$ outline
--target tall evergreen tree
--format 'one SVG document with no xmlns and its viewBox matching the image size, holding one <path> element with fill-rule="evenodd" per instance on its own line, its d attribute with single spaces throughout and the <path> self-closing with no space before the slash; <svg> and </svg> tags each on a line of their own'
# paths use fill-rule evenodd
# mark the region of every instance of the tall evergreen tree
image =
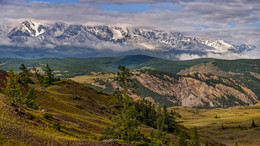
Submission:
<svg viewBox="0 0 260 146">
<path fill-rule="evenodd" d="M 133 103 L 129 94 L 132 93 L 137 93 L 136 91 L 136 87 L 131 78 L 132 74 L 129 69 L 128 69 L 124 66 L 119 65 L 118 67 L 119 71 L 116 80 L 118 83 L 120 87 L 115 93 L 117 99 L 115 101 L 120 103 L 119 99 L 121 99 L 123 109 L 121 109 L 121 113 L 117 116 L 114 119 L 115 125 L 106 129 L 103 134 L 107 137 L 110 138 L 114 138 L 121 139 L 127 142 L 127 143 L 131 143 L 131 141 L 147 141 L 148 139 L 142 134 L 138 128 L 140 124 L 140 122 L 134 117 L 138 114 L 136 108 Z"/>
<path fill-rule="evenodd" d="M 18 74 L 18 79 L 21 84 L 26 87 L 28 86 L 28 83 L 32 82 L 30 78 L 30 72 L 24 64 L 20 64 L 22 65 L 18 68 L 22 71 Z"/>
<path fill-rule="evenodd" d="M 253 119 L 252 122 L 251 126 L 252 128 L 257 127 Z"/>
<path fill-rule="evenodd" d="M 42 85 L 43 81 L 43 77 L 41 75 L 39 70 L 35 67 L 33 67 L 32 70 L 34 72 L 34 76 L 37 80 L 39 84 L 40 82 Z"/>
<path fill-rule="evenodd" d="M 187 146 L 187 143 L 185 133 L 182 131 L 181 130 L 178 140 L 178 146 Z"/>
<path fill-rule="evenodd" d="M 18 79 L 14 72 L 14 70 L 12 67 L 8 73 L 8 77 L 7 79 L 5 92 L 6 96 L 8 96 L 12 104 L 13 104 L 19 107 L 19 111 L 22 103 L 22 93 L 20 85 L 18 82 Z"/>
<path fill-rule="evenodd" d="M 200 146 L 200 138 L 197 131 L 197 128 L 195 127 L 193 132 L 193 136 L 191 141 L 191 145 L 194 146 Z"/>
<path fill-rule="evenodd" d="M 44 68 L 45 74 L 45 76 L 43 80 L 44 80 L 44 84 L 45 86 L 49 86 L 53 83 L 54 79 L 54 75 L 53 74 L 52 75 L 53 71 L 49 66 L 47 63 L 45 70 Z"/>
<path fill-rule="evenodd" d="M 205 146 L 209 146 L 208 142 L 206 140 Z"/>
<path fill-rule="evenodd" d="M 34 91 L 34 89 L 35 88 L 31 87 L 28 92 L 26 96 L 25 95 L 24 104 L 29 108 L 34 109 L 38 109 L 38 107 L 36 103 L 35 98 L 37 97 Z"/>
</svg>

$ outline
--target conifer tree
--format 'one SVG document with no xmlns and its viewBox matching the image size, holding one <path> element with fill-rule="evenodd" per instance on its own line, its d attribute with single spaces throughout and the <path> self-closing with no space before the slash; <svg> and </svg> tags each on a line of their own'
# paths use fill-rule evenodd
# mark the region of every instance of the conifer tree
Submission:
<svg viewBox="0 0 260 146">
<path fill-rule="evenodd" d="M 221 127 L 224 131 L 225 128 L 223 124 L 222 125 Z"/>
<path fill-rule="evenodd" d="M 44 69 L 45 73 L 45 76 L 43 80 L 44 80 L 44 85 L 46 86 L 50 86 L 54 80 L 54 75 L 52 74 L 53 70 L 50 68 L 48 64 L 47 63 L 45 70 Z"/>
<path fill-rule="evenodd" d="M 251 126 L 252 128 L 257 127 L 253 119 L 252 122 Z"/>
<path fill-rule="evenodd" d="M 30 76 L 30 72 L 24 64 L 20 64 L 22 65 L 18 68 L 22 71 L 18 74 L 19 81 L 23 86 L 27 87 L 29 85 L 27 84 L 31 82 Z"/>
<path fill-rule="evenodd" d="M 119 99 L 121 99 L 123 109 L 121 109 L 121 113 L 117 116 L 114 119 L 115 125 L 111 127 L 106 128 L 106 129 L 103 134 L 105 135 L 105 137 L 121 139 L 127 142 L 127 143 L 131 143 L 131 141 L 147 141 L 148 139 L 142 134 L 138 128 L 138 125 L 140 125 L 140 122 L 136 119 L 135 115 L 137 115 L 137 110 L 133 102 L 131 102 L 130 92 L 134 93 L 135 92 L 136 94 L 136 87 L 133 82 L 131 78 L 132 74 L 129 69 L 128 69 L 124 66 L 119 65 L 118 67 L 119 71 L 116 80 L 118 83 L 120 87 L 115 93 L 116 97 L 116 101 L 120 103 Z"/>
<path fill-rule="evenodd" d="M 117 76 L 116 80 L 119 85 L 120 85 L 121 89 L 122 92 L 124 97 L 128 95 L 129 95 L 130 92 L 135 93 L 139 94 L 138 93 L 137 86 L 133 81 L 132 78 L 133 74 L 132 73 L 129 69 L 124 66 L 119 65 L 118 67 L 119 71 L 117 74 Z"/>
<path fill-rule="evenodd" d="M 178 146 L 187 146 L 187 141 L 186 140 L 185 133 L 182 131 L 181 130 L 178 140 Z"/>
<path fill-rule="evenodd" d="M 22 93 L 20 85 L 18 82 L 17 76 L 15 75 L 14 70 L 12 67 L 8 73 L 8 76 L 6 84 L 5 94 L 9 97 L 10 101 L 13 105 L 15 105 L 19 107 L 19 112 L 20 110 L 20 109 L 22 102 Z"/>
<path fill-rule="evenodd" d="M 31 87 L 28 92 L 26 96 L 25 95 L 24 104 L 29 108 L 34 109 L 38 109 L 38 107 L 36 103 L 35 98 L 37 97 L 34 91 L 34 89 L 35 88 Z"/>
<path fill-rule="evenodd" d="M 208 142 L 206 140 L 205 146 L 209 146 Z"/>
<path fill-rule="evenodd" d="M 191 145 L 194 146 L 200 146 L 200 140 L 197 130 L 197 128 L 195 127 L 193 132 L 193 136 L 191 141 Z"/>
</svg>

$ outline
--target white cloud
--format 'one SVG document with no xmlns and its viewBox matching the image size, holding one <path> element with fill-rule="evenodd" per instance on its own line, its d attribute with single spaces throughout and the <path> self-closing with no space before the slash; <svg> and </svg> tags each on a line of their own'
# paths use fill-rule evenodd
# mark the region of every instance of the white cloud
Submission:
<svg viewBox="0 0 260 146">
<path fill-rule="evenodd" d="M 206 55 L 189 54 L 185 53 L 178 55 L 176 55 L 176 58 L 180 60 L 189 60 L 201 58 L 209 58 L 224 59 L 228 60 L 241 59 L 249 59 L 247 58 L 254 59 L 259 59 L 260 57 L 260 49 L 254 49 L 256 50 L 247 51 L 239 54 L 237 53 L 233 53 L 229 52 L 231 53 L 221 54 L 216 54 L 210 53 Z"/>
</svg>

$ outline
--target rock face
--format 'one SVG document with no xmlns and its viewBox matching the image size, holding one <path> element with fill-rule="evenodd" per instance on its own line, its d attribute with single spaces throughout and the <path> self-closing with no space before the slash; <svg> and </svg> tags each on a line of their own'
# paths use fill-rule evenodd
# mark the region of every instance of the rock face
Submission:
<svg viewBox="0 0 260 146">
<path fill-rule="evenodd" d="M 246 45 L 236 46 L 223 41 L 223 40 L 203 38 L 189 37 L 177 32 L 170 32 L 144 28 L 135 28 L 104 26 L 94 26 L 74 25 L 70 25 L 60 22 L 52 24 L 45 24 L 29 21 L 25 21 L 17 27 L 13 27 L 6 29 L 0 26 L 0 36 L 2 40 L 4 40 L 13 46 L 36 48 L 41 49 L 42 53 L 50 48 L 65 46 L 90 48 L 98 50 L 103 49 L 109 49 L 115 51 L 113 55 L 139 54 L 156 56 L 158 57 L 159 53 L 161 58 L 173 59 L 178 54 L 187 53 L 200 55 L 210 53 L 220 53 L 234 52 L 238 53 L 255 48 L 252 46 Z M 59 50 L 56 48 L 54 52 L 60 57 L 67 57 L 63 49 Z M 70 48 L 70 52 L 77 52 L 81 54 L 87 50 L 83 50 Z M 119 52 L 124 52 L 120 54 L 116 54 Z M 6 45 L 0 43 L 0 45 Z"/>
<path fill-rule="evenodd" d="M 163 96 L 167 97 L 168 101 L 173 103 L 175 105 L 179 105 L 195 107 L 226 107 L 238 105 L 251 105 L 259 102 L 258 97 L 249 89 L 243 84 L 239 82 L 232 79 L 220 77 L 218 76 L 206 74 L 193 73 L 186 76 L 177 76 L 161 75 L 163 76 L 157 75 L 152 75 L 148 73 L 139 73 L 134 76 L 140 84 L 151 91 Z"/>
</svg>

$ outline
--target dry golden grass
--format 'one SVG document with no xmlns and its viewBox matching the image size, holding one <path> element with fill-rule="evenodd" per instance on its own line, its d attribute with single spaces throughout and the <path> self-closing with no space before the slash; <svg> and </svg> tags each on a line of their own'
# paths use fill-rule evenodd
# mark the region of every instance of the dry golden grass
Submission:
<svg viewBox="0 0 260 146">
<path fill-rule="evenodd" d="M 69 78 L 72 80 L 79 83 L 85 83 L 90 84 L 94 82 L 96 80 L 94 79 L 108 80 L 110 78 L 114 78 L 115 76 L 115 74 L 105 74 L 103 75 L 88 75 L 76 76 L 72 78 Z"/>
<path fill-rule="evenodd" d="M 200 134 L 203 135 L 204 139 L 208 139 L 209 141 L 213 141 L 222 143 L 228 145 L 235 145 L 236 141 L 240 146 L 240 144 L 245 145 L 260 145 L 260 106 L 259 104 L 254 106 L 243 106 L 233 107 L 225 109 L 218 108 L 214 109 L 198 109 L 186 107 L 177 107 L 169 108 L 174 110 L 182 115 L 182 117 L 176 120 L 184 125 L 189 128 L 198 127 Z M 259 127 L 251 128 L 252 119 Z M 223 123 L 224 129 L 221 128 Z"/>
</svg>

